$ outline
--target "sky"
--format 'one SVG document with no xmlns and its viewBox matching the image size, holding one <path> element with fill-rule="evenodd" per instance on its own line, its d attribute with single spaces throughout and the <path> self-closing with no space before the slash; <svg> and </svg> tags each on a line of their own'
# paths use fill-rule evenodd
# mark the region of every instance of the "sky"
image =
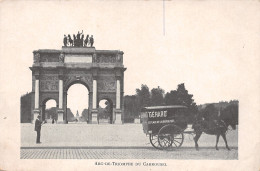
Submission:
<svg viewBox="0 0 260 171">
<path fill-rule="evenodd" d="M 0 80 L 3 86 L 0 87 L 1 107 L 6 108 L 16 106 L 16 112 L 19 111 L 20 96 L 32 90 L 31 82 L 32 76 L 29 68 L 33 62 L 33 51 L 40 49 L 61 49 L 63 34 L 74 34 L 82 30 L 87 34 L 93 34 L 95 41 L 94 45 L 97 50 L 120 50 L 124 52 L 124 66 L 126 67 L 124 83 L 124 95 L 135 95 L 135 89 L 140 88 L 141 84 L 145 84 L 151 89 L 159 86 L 167 92 L 176 89 L 178 84 L 185 83 L 186 88 L 193 97 L 197 104 L 224 101 L 235 99 L 239 100 L 243 98 L 248 99 L 247 93 L 251 91 L 253 85 L 259 85 L 259 45 L 260 15 L 257 5 L 252 5 L 253 1 L 235 3 L 220 1 L 188 1 L 184 2 L 176 1 L 165 1 L 165 11 L 163 11 L 163 1 L 111 1 L 107 2 L 81 1 L 72 2 L 68 1 L 41 1 L 33 2 L 4 1 L 1 6 L 0 15 L 1 32 L 0 37 Z M 73 95 L 81 99 L 81 95 L 87 94 L 81 92 L 86 90 L 82 89 Z M 80 101 L 76 99 L 74 103 Z"/>
</svg>

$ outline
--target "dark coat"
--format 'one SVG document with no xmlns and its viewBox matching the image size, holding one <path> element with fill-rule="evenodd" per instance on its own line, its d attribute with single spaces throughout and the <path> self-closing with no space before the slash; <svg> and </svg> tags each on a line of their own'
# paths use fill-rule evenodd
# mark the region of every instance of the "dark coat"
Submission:
<svg viewBox="0 0 260 171">
<path fill-rule="evenodd" d="M 36 119 L 35 124 L 35 131 L 40 131 L 41 129 L 42 121 L 41 121 L 38 119 Z"/>
</svg>

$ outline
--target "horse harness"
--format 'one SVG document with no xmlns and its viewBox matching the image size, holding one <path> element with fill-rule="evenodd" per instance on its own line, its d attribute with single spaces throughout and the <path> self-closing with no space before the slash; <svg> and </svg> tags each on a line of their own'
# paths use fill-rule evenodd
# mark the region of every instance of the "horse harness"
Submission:
<svg viewBox="0 0 260 171">
<path fill-rule="evenodd" d="M 225 122 L 222 120 L 216 121 L 218 120 L 215 120 L 213 121 L 216 126 L 214 127 L 210 127 L 209 125 L 205 126 L 202 125 L 204 124 L 200 124 L 200 128 L 201 130 L 199 131 L 208 131 L 223 127 L 224 129 L 225 127 L 228 131 L 228 128 Z"/>
</svg>

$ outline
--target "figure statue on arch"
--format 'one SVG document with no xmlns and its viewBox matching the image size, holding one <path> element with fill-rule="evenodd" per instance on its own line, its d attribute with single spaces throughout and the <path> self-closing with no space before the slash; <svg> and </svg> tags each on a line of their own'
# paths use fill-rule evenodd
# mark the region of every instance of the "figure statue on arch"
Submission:
<svg viewBox="0 0 260 171">
<path fill-rule="evenodd" d="M 65 34 L 64 37 L 63 41 L 65 48 L 67 45 L 67 36 Z"/>
<path fill-rule="evenodd" d="M 90 42 L 90 47 L 93 47 L 94 41 L 93 35 L 92 34 L 89 40 Z"/>
<path fill-rule="evenodd" d="M 75 34 L 73 34 L 73 46 L 76 47 L 77 45 L 77 40 Z"/>
<path fill-rule="evenodd" d="M 69 33 L 68 36 L 69 46 L 73 46 L 73 41 Z"/>
<path fill-rule="evenodd" d="M 79 32 L 79 30 L 77 36 L 76 35 L 76 40 L 77 44 L 76 42 L 76 47 L 80 47 L 81 45 L 81 34 L 82 34 L 83 34 L 83 30 L 82 29 L 82 33 Z M 83 36 L 83 37 L 84 37 L 85 36 Z"/>
<path fill-rule="evenodd" d="M 84 41 L 84 46 L 87 47 L 89 40 L 89 35 L 87 35 L 85 40 Z"/>
</svg>

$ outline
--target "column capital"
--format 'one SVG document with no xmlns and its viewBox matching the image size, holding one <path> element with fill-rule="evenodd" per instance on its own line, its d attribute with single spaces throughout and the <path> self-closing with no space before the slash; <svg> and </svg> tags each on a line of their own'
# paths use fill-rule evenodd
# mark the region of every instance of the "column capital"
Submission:
<svg viewBox="0 0 260 171">
<path fill-rule="evenodd" d="M 64 79 L 64 75 L 58 75 L 59 80 L 63 80 Z"/>
<path fill-rule="evenodd" d="M 96 67 L 94 67 L 90 70 L 92 70 L 92 75 L 94 80 L 94 77 L 97 77 L 98 75 L 98 68 Z"/>
<path fill-rule="evenodd" d="M 38 74 L 36 75 L 34 75 L 36 80 L 39 80 L 40 79 L 40 75 Z"/>
<path fill-rule="evenodd" d="M 121 76 L 115 76 L 116 80 L 120 80 L 119 81 L 121 80 Z"/>
<path fill-rule="evenodd" d="M 92 76 L 93 80 L 97 80 L 98 78 L 98 76 L 93 76 L 95 75 Z"/>
</svg>

